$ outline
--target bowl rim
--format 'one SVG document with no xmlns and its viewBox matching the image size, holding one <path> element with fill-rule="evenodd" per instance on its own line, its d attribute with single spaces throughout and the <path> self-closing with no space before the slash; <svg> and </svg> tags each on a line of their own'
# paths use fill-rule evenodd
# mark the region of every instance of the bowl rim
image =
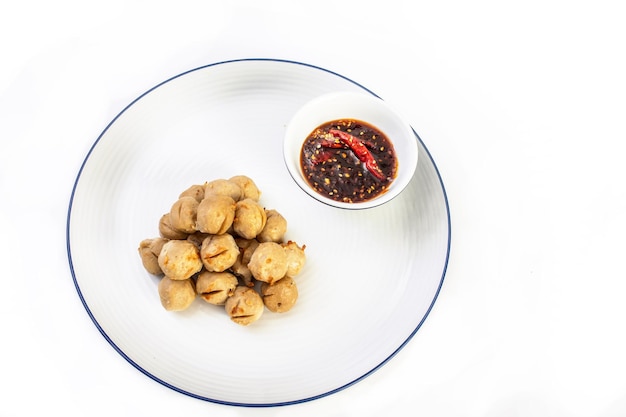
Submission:
<svg viewBox="0 0 626 417">
<path fill-rule="evenodd" d="M 411 180 L 416 170 L 419 156 L 418 145 L 418 138 L 411 126 L 401 114 L 388 103 L 381 98 L 371 93 L 348 91 L 335 91 L 322 94 L 310 100 L 300 107 L 287 123 L 283 143 L 283 151 L 284 161 L 293 180 L 306 194 L 318 201 L 327 205 L 342 209 L 357 210 L 373 208 L 387 203 L 402 193 Z M 302 146 L 307 135 L 317 127 L 327 122 L 340 119 L 355 119 L 371 125 L 382 131 L 393 144 L 398 162 L 398 173 L 388 190 L 373 199 L 352 203 L 337 201 L 323 195 L 314 190 L 304 178 L 299 160 Z M 338 103 L 347 102 L 350 107 L 344 111 L 336 112 L 323 107 L 331 103 Z M 365 109 L 382 118 L 375 121 L 357 115 Z M 388 134 L 391 123 L 395 134 Z M 331 113 L 336 115 L 331 117 L 325 116 Z M 319 112 L 320 108 L 328 112 Z"/>
</svg>

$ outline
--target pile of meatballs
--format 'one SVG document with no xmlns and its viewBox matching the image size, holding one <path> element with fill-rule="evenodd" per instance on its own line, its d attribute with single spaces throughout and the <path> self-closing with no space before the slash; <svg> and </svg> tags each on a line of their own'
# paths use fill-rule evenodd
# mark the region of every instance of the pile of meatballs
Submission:
<svg viewBox="0 0 626 417">
<path fill-rule="evenodd" d="M 237 324 L 246 326 L 258 320 L 266 307 L 270 311 L 280 313 L 290 311 L 299 296 L 294 278 L 305 265 L 305 246 L 284 238 L 287 230 L 287 221 L 278 211 L 266 208 L 259 203 L 261 192 L 252 179 L 242 174 L 228 179 L 218 179 L 199 185 L 193 185 L 181 193 L 168 212 L 161 217 L 159 223 L 159 237 L 141 240 L 138 250 L 144 268 L 151 274 L 161 277 L 158 286 L 159 297 L 162 305 L 167 311 L 181 311 L 189 307 L 198 296 L 210 304 L 223 306 L 230 319 Z"/>
</svg>

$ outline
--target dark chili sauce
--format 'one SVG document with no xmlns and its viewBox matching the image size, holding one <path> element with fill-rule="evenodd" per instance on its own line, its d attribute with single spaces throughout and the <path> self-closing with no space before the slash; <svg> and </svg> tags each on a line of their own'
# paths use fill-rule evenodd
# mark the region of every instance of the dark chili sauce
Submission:
<svg viewBox="0 0 626 417">
<path fill-rule="evenodd" d="M 335 201 L 353 203 L 370 200 L 386 192 L 396 176 L 398 167 L 398 162 L 392 143 L 380 130 L 362 121 L 351 119 L 341 119 L 329 122 L 319 126 L 307 137 L 303 144 L 300 157 L 300 164 L 306 180 L 315 191 Z M 332 129 L 341 130 L 351 135 L 364 145 L 382 173 L 382 179 L 378 178 L 355 153 L 349 146 L 342 143 L 334 135 L 328 132 Z"/>
</svg>

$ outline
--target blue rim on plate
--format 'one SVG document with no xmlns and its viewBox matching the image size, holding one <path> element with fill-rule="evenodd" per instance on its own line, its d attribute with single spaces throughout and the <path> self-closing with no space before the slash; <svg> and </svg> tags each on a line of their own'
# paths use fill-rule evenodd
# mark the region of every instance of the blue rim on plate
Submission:
<svg viewBox="0 0 626 417">
<path fill-rule="evenodd" d="M 93 143 L 81 165 L 72 188 L 67 215 L 66 234 L 66 245 L 69 265 L 75 287 L 83 305 L 87 313 L 98 330 L 111 346 L 127 361 L 138 370 L 153 380 L 173 390 L 194 398 L 219 404 L 248 407 L 275 407 L 303 403 L 325 397 L 343 390 L 362 380 L 380 368 L 392 358 L 410 341 L 420 328 L 432 309 L 442 287 L 447 269 L 450 251 L 451 233 L 450 213 L 447 196 L 441 176 L 430 153 L 414 129 L 415 136 L 424 152 L 422 160 L 428 160 L 432 166 L 431 169 L 438 180 L 447 219 L 447 246 L 439 280 L 437 288 L 425 313 L 415 328 L 395 350 L 379 363 L 363 374 L 335 388 L 322 393 L 292 400 L 268 403 L 227 401 L 207 395 L 200 395 L 178 387 L 168 382 L 145 369 L 138 364 L 121 349 L 105 331 L 92 311 L 85 298 L 78 279 L 73 257 L 71 233 L 71 226 L 72 212 L 78 184 L 92 154 L 105 134 L 116 122 L 123 115 L 141 99 L 162 86 L 188 74 L 215 67 L 227 66 L 234 63 L 247 62 L 270 62 L 305 67 L 338 77 L 377 97 L 375 93 L 358 83 L 338 73 L 314 65 L 288 60 L 264 58 L 250 58 L 222 61 L 199 67 L 174 76 L 153 87 L 135 99 L 118 114 L 113 119 Z"/>
</svg>

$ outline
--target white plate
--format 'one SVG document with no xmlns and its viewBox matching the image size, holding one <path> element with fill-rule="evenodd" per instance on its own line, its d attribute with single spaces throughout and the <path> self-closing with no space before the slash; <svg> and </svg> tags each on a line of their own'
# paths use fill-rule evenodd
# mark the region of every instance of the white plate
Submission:
<svg viewBox="0 0 626 417">
<path fill-rule="evenodd" d="M 92 146 L 77 177 L 69 206 L 67 228 L 68 257 L 77 292 L 97 328 L 116 351 L 145 375 L 177 391 L 204 400 L 233 405 L 254 406 L 284 405 L 317 399 L 351 386 L 383 365 L 412 338 L 430 312 L 443 282 L 450 248 L 450 217 L 445 191 L 434 162 L 416 134 L 421 156 L 413 179 L 403 194 L 384 206 L 364 211 L 349 211 L 332 208 L 310 197 L 294 183 L 283 162 L 282 145 L 286 124 L 299 107 L 316 96 L 333 91 L 368 91 L 362 86 L 336 73 L 314 66 L 282 60 L 252 59 L 217 63 L 186 72 L 151 89 L 125 108 L 109 125 Z M 144 271 L 136 250 L 141 239 L 158 236 L 158 222 L 182 190 L 193 184 L 238 174 L 251 176 L 263 192 L 261 203 L 282 213 L 289 222 L 287 237 L 307 246 L 307 265 L 297 279 L 300 297 L 294 309 L 282 315 L 266 311 L 260 320 L 247 328 L 230 322 L 222 309 L 198 299 L 185 313 L 166 312 L 160 305 L 156 287 L 157 279 Z"/>
</svg>

